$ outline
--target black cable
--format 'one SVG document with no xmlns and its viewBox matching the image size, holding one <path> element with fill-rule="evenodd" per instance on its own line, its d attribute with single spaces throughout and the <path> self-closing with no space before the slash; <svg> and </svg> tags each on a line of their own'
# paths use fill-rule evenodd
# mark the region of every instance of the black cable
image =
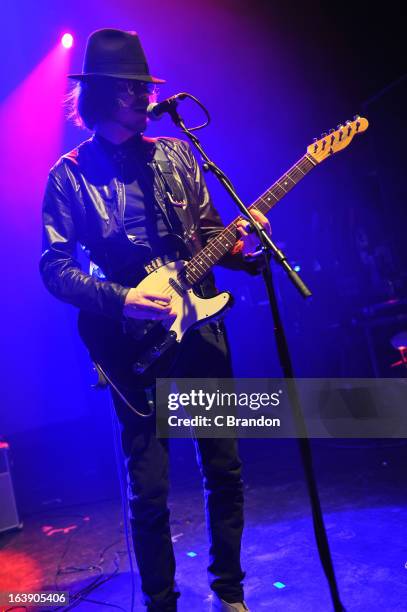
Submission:
<svg viewBox="0 0 407 612">
<path fill-rule="evenodd" d="M 107 582 L 115 576 L 119 572 L 116 570 L 105 578 L 98 577 L 88 585 L 74 594 L 70 595 L 70 599 L 73 602 L 63 608 L 59 607 L 54 609 L 54 612 L 58 612 L 62 610 L 66 612 L 73 609 L 81 603 L 85 599 L 86 595 Z"/>
<path fill-rule="evenodd" d="M 188 98 L 192 100 L 203 110 L 205 114 L 207 119 L 206 122 L 200 125 L 193 127 L 186 128 L 191 132 L 196 131 L 204 128 L 209 125 L 211 119 L 210 116 L 209 112 L 205 106 L 194 96 L 193 95 L 186 92 L 183 92 L 177 95 L 181 99 L 183 99 Z"/>
<path fill-rule="evenodd" d="M 128 527 L 127 504 L 127 496 L 126 496 L 123 482 L 122 463 L 124 459 L 119 439 L 120 433 L 118 421 L 111 394 L 109 394 L 111 413 L 113 429 L 116 463 L 118 474 L 121 496 L 124 528 L 131 578 L 131 606 L 129 612 L 133 612 L 135 600 L 135 581 L 134 572 Z"/>
<path fill-rule="evenodd" d="M 58 576 L 63 574 L 61 566 L 63 561 L 67 554 L 72 541 L 73 537 L 83 526 L 82 524 L 77 530 L 73 530 L 70 532 L 65 544 L 64 548 L 58 562 L 54 578 L 54 585 L 55 591 L 58 591 L 59 586 L 58 583 Z"/>
<path fill-rule="evenodd" d="M 99 555 L 99 559 L 97 563 L 82 567 L 68 566 L 60 570 L 59 575 L 66 575 L 72 573 L 77 573 L 85 571 L 92 571 L 98 568 L 102 574 L 103 570 L 102 566 L 105 560 L 104 556 L 107 550 L 108 550 L 117 544 L 122 540 L 118 539 L 104 548 Z M 117 554 L 121 554 L 117 551 L 116 552 Z"/>
<path fill-rule="evenodd" d="M 104 556 L 107 550 L 108 550 L 117 544 L 122 540 L 118 539 L 104 547 L 100 553 L 98 561 L 87 566 L 79 567 L 69 566 L 61 567 L 63 559 L 66 557 L 73 538 L 74 534 L 78 533 L 78 529 L 71 532 L 58 563 L 57 569 L 54 580 L 55 590 L 59 590 L 58 577 L 61 576 L 79 572 L 87 572 L 97 570 L 100 572 L 98 576 L 92 579 L 90 583 L 78 591 L 74 594 L 70 595 L 70 600 L 74 601 L 63 608 L 59 607 L 55 608 L 53 612 L 61 612 L 61 610 L 69 610 L 78 605 L 83 600 L 86 595 L 112 578 L 118 573 L 120 568 L 119 559 L 120 552 L 116 551 L 114 561 L 116 567 L 114 571 L 106 577 L 103 576 L 103 569 L 102 565 L 105 561 Z"/>
<path fill-rule="evenodd" d="M 74 608 L 82 602 L 86 596 L 86 595 L 107 582 L 113 578 L 119 573 L 120 565 L 118 559 L 118 553 L 116 553 L 115 560 L 115 569 L 112 573 L 105 577 L 99 576 L 93 580 L 85 587 L 81 589 L 76 593 L 70 596 L 70 600 L 74 600 L 67 606 L 55 608 L 53 612 L 61 612 L 61 610 L 66 612 Z M 102 604 L 104 602 L 99 602 Z"/>
<path fill-rule="evenodd" d="M 116 568 L 111 574 L 102 579 L 103 570 L 104 556 L 107 550 L 121 541 L 117 540 L 104 548 L 99 555 L 98 562 L 83 567 L 67 566 L 63 568 L 62 563 L 68 552 L 73 536 L 83 527 L 83 523 L 78 529 L 71 531 L 61 555 L 58 563 L 54 579 L 54 586 L 57 591 L 59 587 L 58 582 L 58 576 L 68 575 L 74 573 L 98 570 L 101 574 L 95 578 L 85 587 L 81 589 L 76 593 L 70 596 L 70 600 L 74 601 L 67 606 L 55 608 L 55 612 L 66 611 L 70 610 L 77 606 L 81 601 L 85 601 L 86 595 L 102 585 L 119 573 L 120 565 L 118 559 L 120 553 L 116 551 L 115 558 L 115 562 Z M 135 601 L 135 584 L 134 569 L 131 551 L 127 515 L 126 509 L 127 507 L 120 460 L 123 459 L 120 448 L 118 423 L 111 395 L 110 396 L 111 410 L 114 439 L 115 455 L 121 493 L 122 509 L 127 553 L 129 562 L 131 577 L 131 606 L 130 611 L 125 610 L 125 612 L 133 612 Z M 124 609 L 115 604 L 106 603 L 94 600 L 93 602 L 123 610 Z M 74 516 L 84 519 L 84 515 L 59 515 L 62 516 Z"/>
<path fill-rule="evenodd" d="M 101 573 L 87 585 L 74 594 L 70 595 L 70 599 L 75 601 L 63 607 L 59 606 L 55 608 L 53 612 L 60 612 L 63 610 L 67 611 L 78 605 L 82 601 L 87 601 L 84 597 L 88 593 L 102 585 L 118 574 L 120 567 L 119 555 L 125 552 L 116 551 L 114 560 L 115 566 L 115 570 L 107 576 L 103 577 L 103 570 L 102 565 L 105 561 L 104 556 L 107 551 L 122 540 L 118 539 L 103 548 L 99 555 L 98 563 L 83 567 L 68 566 L 61 569 L 61 564 L 69 549 L 73 536 L 79 531 L 77 530 L 71 532 L 58 562 L 57 570 L 54 579 L 54 587 L 56 591 L 60 588 L 58 584 L 58 576 L 67 575 L 74 573 L 90 571 L 98 569 Z M 28 612 L 29 608 L 22 605 L 20 606 L 13 606 L 6 609 L 5 612 L 9 612 L 19 610 L 24 610 Z M 95 600 L 95 603 L 116 608 L 129 612 L 120 606 Z M 66 517 L 72 517 L 73 515 L 59 515 Z M 75 515 L 76 518 L 79 516 L 84 519 L 84 515 Z"/>
</svg>

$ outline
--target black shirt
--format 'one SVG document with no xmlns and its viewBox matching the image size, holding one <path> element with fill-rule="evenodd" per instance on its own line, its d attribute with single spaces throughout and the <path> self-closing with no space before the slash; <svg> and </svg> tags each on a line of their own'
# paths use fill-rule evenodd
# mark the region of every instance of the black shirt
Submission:
<svg viewBox="0 0 407 612">
<path fill-rule="evenodd" d="M 124 184 L 125 194 L 124 228 L 129 238 L 135 245 L 149 247 L 151 254 L 151 258 L 161 255 L 170 255 L 175 249 L 174 237 L 171 227 L 155 197 L 153 188 L 154 178 L 153 170 L 149 164 L 151 160 L 151 147 L 142 139 L 141 135 L 135 135 L 119 145 L 114 144 L 99 135 L 95 136 L 110 156 L 117 178 Z"/>
</svg>

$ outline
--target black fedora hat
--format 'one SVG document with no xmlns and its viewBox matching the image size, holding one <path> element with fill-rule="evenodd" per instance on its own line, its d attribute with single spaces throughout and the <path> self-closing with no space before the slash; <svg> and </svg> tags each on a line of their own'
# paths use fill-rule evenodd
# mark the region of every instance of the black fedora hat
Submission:
<svg viewBox="0 0 407 612">
<path fill-rule="evenodd" d="M 69 79 L 84 80 L 90 77 L 99 76 L 136 80 L 154 83 L 164 83 L 165 80 L 154 77 L 150 74 L 146 58 L 137 33 L 114 29 L 103 29 L 93 32 L 88 39 L 85 54 L 82 73 L 68 75 Z"/>
</svg>

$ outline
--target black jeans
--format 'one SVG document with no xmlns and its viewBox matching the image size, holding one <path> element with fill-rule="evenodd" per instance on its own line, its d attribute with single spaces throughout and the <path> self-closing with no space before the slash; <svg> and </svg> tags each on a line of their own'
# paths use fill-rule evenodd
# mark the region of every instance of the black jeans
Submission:
<svg viewBox="0 0 407 612">
<path fill-rule="evenodd" d="M 136 416 L 115 396 L 114 401 L 122 428 L 122 442 L 128 470 L 130 516 L 135 554 L 140 574 L 145 603 L 149 610 L 172 611 L 177 610 L 176 601 L 179 595 L 175 582 L 175 561 L 170 531 L 167 499 L 169 486 L 168 477 L 168 440 L 155 438 L 155 417 L 148 419 Z M 242 583 L 244 576 L 240 563 L 241 542 L 243 527 L 243 488 L 241 476 L 241 464 L 235 439 L 195 439 L 198 460 L 203 478 L 205 497 L 207 523 L 210 541 L 208 573 L 210 588 L 226 601 L 241 601 L 243 597 Z M 183 344 L 182 352 L 172 375 L 180 377 L 219 378 L 228 378 L 232 376 L 229 348 L 223 327 L 217 328 L 211 324 L 190 333 Z M 139 396 L 139 402 L 145 402 L 145 397 Z"/>
</svg>

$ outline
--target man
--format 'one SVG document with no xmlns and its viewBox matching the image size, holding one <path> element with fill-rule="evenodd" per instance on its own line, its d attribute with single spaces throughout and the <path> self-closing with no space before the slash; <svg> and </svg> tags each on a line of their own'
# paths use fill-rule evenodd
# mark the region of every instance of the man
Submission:
<svg viewBox="0 0 407 612">
<path fill-rule="evenodd" d="M 186 141 L 166 138 L 150 139 L 144 137 L 152 84 L 164 82 L 151 76 L 137 33 L 105 29 L 94 32 L 88 40 L 82 74 L 69 75 L 79 82 L 71 97 L 71 116 L 94 132 L 92 137 L 61 158 L 50 171 L 43 207 L 46 248 L 39 265 L 44 283 L 52 294 L 92 315 L 122 322 L 131 319 L 166 320 L 174 316 L 170 298 L 156 290 L 148 293 L 137 288 L 135 273 L 154 258 L 184 258 L 199 251 L 208 240 L 222 230 L 223 225 L 212 203 L 198 165 Z M 135 554 L 140 572 L 144 601 L 148 610 L 175 611 L 179 594 L 175 582 L 175 562 L 171 540 L 167 502 L 168 486 L 168 446 L 166 440 L 156 439 L 154 418 L 139 417 L 128 406 L 144 409 L 149 404 L 146 394 L 137 390 L 126 396 L 113 390 L 114 403 L 122 426 L 122 441 L 128 469 L 130 514 Z M 240 553 L 243 518 L 241 467 L 236 441 L 231 439 L 201 439 L 196 442 L 197 453 L 204 481 L 210 549 L 209 581 L 214 594 L 213 610 L 239 612 L 248 609 L 244 602 Z M 172 375 L 180 377 L 233 377 L 224 325 L 210 324 L 190 332 L 183 342 L 180 355 Z M 242 221 L 239 225 L 240 238 L 222 261 L 222 265 L 255 273 L 258 265 L 244 256 L 253 251 L 257 241 Z M 86 249 L 97 274 L 91 275 L 82 270 L 76 258 L 77 243 Z M 211 274 L 195 288 L 203 297 L 217 294 Z M 269 230 L 267 219 L 258 212 L 256 219 Z"/>
</svg>

